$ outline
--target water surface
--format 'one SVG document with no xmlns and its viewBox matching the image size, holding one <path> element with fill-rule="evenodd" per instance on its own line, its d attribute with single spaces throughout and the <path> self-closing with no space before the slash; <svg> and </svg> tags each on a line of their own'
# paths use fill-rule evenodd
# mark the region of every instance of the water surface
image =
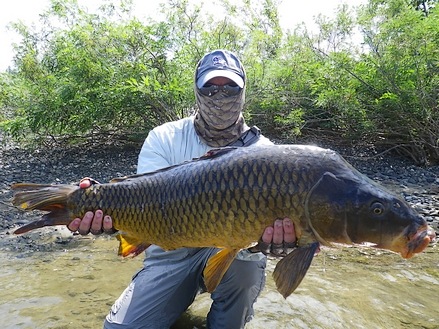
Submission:
<svg viewBox="0 0 439 329">
<path fill-rule="evenodd" d="M 285 299 L 276 291 L 271 276 L 276 260 L 269 260 L 266 287 L 255 305 L 256 317 L 245 327 L 250 329 L 309 328 L 315 329 L 358 328 L 439 328 L 439 247 L 435 245 L 411 259 L 405 260 L 393 253 L 365 248 L 324 249 L 314 260 L 309 272 L 295 293 Z M 4 328 L 18 329 L 31 328 L 101 328 L 104 317 L 113 303 L 129 282 L 132 276 L 142 265 L 142 256 L 132 259 L 121 259 L 116 255 L 117 241 L 113 238 L 76 237 L 67 244 L 55 243 L 50 251 L 24 251 L 4 250 L 0 252 L 0 318 Z M 176 329 L 202 328 L 210 303 L 209 294 L 202 294 L 174 327 Z"/>
</svg>

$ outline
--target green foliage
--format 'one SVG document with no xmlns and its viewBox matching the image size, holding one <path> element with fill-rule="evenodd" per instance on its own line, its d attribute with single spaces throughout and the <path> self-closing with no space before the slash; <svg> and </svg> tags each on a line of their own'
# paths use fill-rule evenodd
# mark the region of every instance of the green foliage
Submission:
<svg viewBox="0 0 439 329">
<path fill-rule="evenodd" d="M 367 112 L 368 118 L 374 122 L 376 135 L 390 146 L 396 146 L 403 153 L 410 156 L 417 162 L 422 163 L 439 160 L 439 128 L 438 95 L 439 51 L 439 18 L 435 11 L 426 17 L 419 11 L 414 10 L 402 0 L 393 0 L 388 2 L 372 1 L 365 7 L 359 16 L 366 42 L 371 51 L 362 57 L 361 69 L 364 80 L 367 85 L 373 86 L 373 90 L 363 88 L 358 91 Z"/>
<path fill-rule="evenodd" d="M 24 40 L 17 50 L 16 62 L 17 71 L 12 74 L 14 78 L 23 88 L 26 94 L 15 98 L 14 106 L 18 119 L 3 124 L 13 136 L 29 134 L 80 136 L 84 134 L 106 134 L 115 135 L 119 138 L 152 128 L 162 122 L 175 119 L 186 111 L 192 104 L 183 94 L 192 88 L 178 80 L 181 73 L 185 73 L 167 60 L 168 42 L 168 27 L 163 22 L 146 25 L 133 18 L 117 20 L 123 13 L 111 11 L 111 13 L 103 12 L 102 16 L 88 14 L 80 9 L 75 1 L 53 1 L 51 10 L 45 14 L 45 19 L 52 22 L 55 18 L 59 25 L 69 27 L 62 29 L 50 27 L 46 38 L 41 40 L 39 36 L 29 33 L 25 27 L 17 25 L 17 30 L 22 31 Z M 9 94 L 14 95 L 18 91 L 10 89 Z"/>
<path fill-rule="evenodd" d="M 322 15 L 316 18 L 318 32 L 312 32 L 300 24 L 292 31 L 283 31 L 279 25 L 278 0 L 223 1 L 215 10 L 223 15 L 207 14 L 202 5 L 194 5 L 187 0 L 167 0 L 162 6 L 164 21 L 142 20 L 135 18 L 130 1 L 122 1 L 118 6 L 108 3 L 93 15 L 79 7 L 75 0 L 52 0 L 50 9 L 41 15 L 44 29 L 36 31 L 20 23 L 12 25 L 23 39 L 15 48 L 15 69 L 0 75 L 0 128 L 15 137 L 44 143 L 49 138 L 77 142 L 83 138 L 142 139 L 153 126 L 191 114 L 195 109 L 193 90 L 194 67 L 205 52 L 219 47 L 236 51 L 245 65 L 248 78 L 246 96 L 245 115 L 250 124 L 257 124 L 271 139 L 287 141 L 328 139 L 335 143 L 369 143 L 395 149 L 420 163 L 439 162 L 439 113 L 438 109 L 439 65 L 439 19 L 435 1 L 371 0 L 357 11 L 342 4 L 331 19 Z"/>
</svg>

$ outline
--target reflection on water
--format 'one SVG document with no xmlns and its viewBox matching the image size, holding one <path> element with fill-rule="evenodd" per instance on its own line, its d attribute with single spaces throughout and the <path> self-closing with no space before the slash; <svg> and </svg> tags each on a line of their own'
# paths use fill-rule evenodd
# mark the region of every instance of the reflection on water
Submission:
<svg viewBox="0 0 439 329">
<path fill-rule="evenodd" d="M 323 250 L 315 259 L 306 277 L 293 295 L 285 299 L 275 290 L 271 275 L 276 261 L 269 261 L 267 286 L 255 305 L 256 317 L 245 327 L 250 329 L 309 328 L 439 328 L 439 248 L 436 244 L 408 261 L 395 254 L 369 249 L 348 248 Z M 111 305 L 128 283 L 131 277 L 141 265 L 142 257 L 122 261 L 116 254 L 117 241 L 102 237 L 95 239 L 89 237 L 80 241 L 75 248 L 64 250 L 60 243 L 58 250 L 20 254 L 16 252 L 0 251 L 0 317 L 3 323 L 2 328 L 101 328 L 103 320 Z M 174 328 L 179 329 L 201 327 L 210 304 L 209 294 L 202 294 Z"/>
</svg>

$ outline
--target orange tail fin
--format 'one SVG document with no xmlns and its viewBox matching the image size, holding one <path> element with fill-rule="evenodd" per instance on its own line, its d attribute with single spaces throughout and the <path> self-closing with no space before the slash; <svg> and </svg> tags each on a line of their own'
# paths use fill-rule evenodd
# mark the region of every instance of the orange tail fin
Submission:
<svg viewBox="0 0 439 329">
<path fill-rule="evenodd" d="M 18 183 L 11 186 L 12 189 L 19 191 L 13 197 L 12 204 L 26 211 L 35 210 L 51 211 L 47 214 L 43 215 L 41 220 L 32 222 L 16 230 L 13 234 L 21 234 L 31 230 L 47 226 L 64 225 L 68 225 L 71 221 L 69 212 L 66 206 L 68 197 L 72 192 L 79 188 L 79 187 L 71 185 L 50 185 L 23 183 Z"/>
</svg>

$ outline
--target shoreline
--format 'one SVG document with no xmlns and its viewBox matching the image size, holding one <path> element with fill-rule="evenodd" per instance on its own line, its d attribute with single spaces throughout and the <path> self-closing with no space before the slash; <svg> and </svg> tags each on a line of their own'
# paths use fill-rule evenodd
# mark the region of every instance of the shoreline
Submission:
<svg viewBox="0 0 439 329">
<path fill-rule="evenodd" d="M 141 146 L 136 147 L 131 145 L 125 147 L 108 145 L 104 146 L 100 145 L 86 148 L 78 147 L 47 149 L 38 149 L 31 151 L 16 147 L 0 145 L 0 234 L 1 240 L 0 249 L 15 250 L 22 250 L 43 249 L 49 251 L 51 247 L 57 249 L 61 243 L 64 247 L 70 244 L 76 245 L 74 235 L 64 228 L 48 228 L 40 229 L 22 236 L 12 237 L 12 231 L 29 220 L 36 218 L 37 213 L 25 213 L 11 205 L 12 192 L 10 188 L 11 183 L 24 182 L 51 184 L 77 184 L 82 177 L 91 177 L 101 182 L 108 182 L 111 178 L 135 174 L 138 154 Z M 393 157 L 388 154 L 381 154 L 373 153 L 369 150 L 361 150 L 353 148 L 345 148 L 337 151 L 359 171 L 393 192 L 401 196 L 423 216 L 439 237 L 439 166 L 434 166 L 427 168 L 415 166 L 405 159 Z"/>
</svg>

